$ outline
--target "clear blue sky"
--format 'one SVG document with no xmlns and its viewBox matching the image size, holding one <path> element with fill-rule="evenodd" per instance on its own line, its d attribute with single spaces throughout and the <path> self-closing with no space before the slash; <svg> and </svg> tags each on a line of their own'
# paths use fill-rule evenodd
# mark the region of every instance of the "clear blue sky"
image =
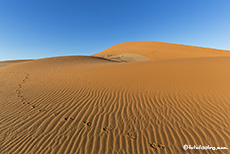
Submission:
<svg viewBox="0 0 230 154">
<path fill-rule="evenodd" d="M 190 45 L 223 49 L 230 50 L 230 0 L 137 0 L 0 0 L 0 60 L 21 59 L 38 58 L 69 55 L 90 55 L 101 51 L 115 44 L 130 41 L 139 41 L 143 40 L 167 42 Z"/>
</svg>

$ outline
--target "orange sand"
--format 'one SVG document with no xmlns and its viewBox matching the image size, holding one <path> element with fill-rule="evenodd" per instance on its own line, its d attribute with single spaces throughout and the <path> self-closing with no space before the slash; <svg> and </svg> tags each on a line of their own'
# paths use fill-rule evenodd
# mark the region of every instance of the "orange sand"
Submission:
<svg viewBox="0 0 230 154">
<path fill-rule="evenodd" d="M 31 61 L 29 60 L 12 60 L 8 61 L 0 61 L 0 67 L 6 66 L 18 63 L 27 61 Z"/>
<path fill-rule="evenodd" d="M 111 154 L 160 153 L 164 154 L 199 153 L 230 153 L 230 150 L 187 150 L 183 150 L 183 145 L 204 145 L 225 147 L 229 148 L 230 137 L 230 52 L 227 51 L 172 44 L 147 41 L 143 42 L 131 42 L 119 44 L 109 48 L 104 51 L 93 56 L 80 56 L 48 58 L 24 62 L 0 68 L 0 154 L 30 154 L 34 153 L 41 154 L 69 154 L 88 153 Z"/>
</svg>

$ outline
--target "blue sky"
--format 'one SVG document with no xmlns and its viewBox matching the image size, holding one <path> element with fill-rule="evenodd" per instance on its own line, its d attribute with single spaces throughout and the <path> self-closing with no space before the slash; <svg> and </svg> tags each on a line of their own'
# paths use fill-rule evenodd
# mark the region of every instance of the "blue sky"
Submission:
<svg viewBox="0 0 230 154">
<path fill-rule="evenodd" d="M 40 58 L 56 56 L 73 55 L 90 55 L 101 51 L 115 44 L 130 41 L 141 41 L 145 40 L 175 43 L 214 48 L 230 50 L 230 0 L 131 0 L 78 0 L 0 0 L 0 60 Z"/>
</svg>

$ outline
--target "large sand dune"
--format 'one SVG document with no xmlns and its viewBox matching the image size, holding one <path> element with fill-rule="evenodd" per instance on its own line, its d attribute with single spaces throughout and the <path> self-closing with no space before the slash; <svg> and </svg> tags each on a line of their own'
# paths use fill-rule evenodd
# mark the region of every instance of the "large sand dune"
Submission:
<svg viewBox="0 0 230 154">
<path fill-rule="evenodd" d="M 230 56 L 230 51 L 213 49 L 209 48 L 196 47 L 192 46 L 183 45 L 168 43 L 149 41 L 135 41 L 133 42 L 127 42 L 115 45 L 107 49 L 102 52 L 95 54 L 94 56 L 109 58 L 117 60 L 119 58 L 120 58 L 122 62 L 123 57 L 125 62 L 126 56 L 130 58 L 130 54 L 134 54 L 136 55 L 136 60 L 130 60 L 133 61 L 142 61 L 150 59 L 153 60 L 171 59 L 184 58 L 190 58 L 207 57 L 228 56 Z M 145 60 L 143 57 L 144 55 L 146 58 Z M 140 57 L 137 56 L 138 54 Z"/>
<path fill-rule="evenodd" d="M 184 153 L 230 153 L 230 150 L 183 150 L 183 144 L 225 147 L 229 148 L 230 136 L 230 53 L 226 51 L 163 43 L 149 42 L 132 42 L 118 45 L 95 55 L 101 57 L 89 56 L 55 57 L 24 62 L 0 68 L 0 154 L 30 154 L 34 153 L 41 154 L 69 154 L 88 153 L 97 154 L 112 153 L 116 154 L 155 153 L 179 154 Z M 155 55 L 150 51 L 156 51 Z"/>
</svg>

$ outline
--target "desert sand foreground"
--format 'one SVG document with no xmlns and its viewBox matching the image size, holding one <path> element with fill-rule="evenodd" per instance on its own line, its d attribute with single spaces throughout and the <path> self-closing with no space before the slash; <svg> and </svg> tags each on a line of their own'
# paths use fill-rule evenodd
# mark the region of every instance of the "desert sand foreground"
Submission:
<svg viewBox="0 0 230 154">
<path fill-rule="evenodd" d="M 230 154 L 230 51 L 220 50 L 158 42 L 142 41 L 124 43 L 113 46 L 100 53 L 90 56 L 74 56 L 39 59 L 0 67 L 0 154 L 6 154 L 98 154 L 175 154 L 223 153 Z M 224 150 L 183 150 L 184 144 L 200 146 L 228 147 Z"/>
</svg>

